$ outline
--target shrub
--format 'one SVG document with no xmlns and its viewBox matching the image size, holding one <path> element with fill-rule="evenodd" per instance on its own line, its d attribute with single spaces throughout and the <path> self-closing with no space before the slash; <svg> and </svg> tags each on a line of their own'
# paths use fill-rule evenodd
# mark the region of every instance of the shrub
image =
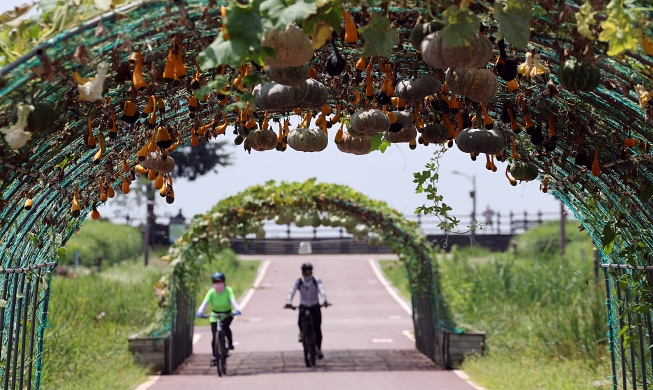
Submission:
<svg viewBox="0 0 653 390">
<path fill-rule="evenodd" d="M 66 245 L 67 259 L 67 264 L 72 264 L 75 249 L 79 254 L 79 261 L 80 265 L 89 267 L 94 265 L 97 258 L 101 258 L 110 264 L 116 263 L 136 257 L 141 253 L 143 245 L 142 235 L 138 228 L 133 227 L 126 225 L 115 224 L 108 221 L 98 220 L 100 221 L 86 220 L 77 234 L 73 235 Z"/>
</svg>

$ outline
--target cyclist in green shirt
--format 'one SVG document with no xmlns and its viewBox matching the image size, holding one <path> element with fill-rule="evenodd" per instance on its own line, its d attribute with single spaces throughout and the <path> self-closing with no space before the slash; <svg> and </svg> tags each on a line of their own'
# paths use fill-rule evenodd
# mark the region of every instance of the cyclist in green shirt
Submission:
<svg viewBox="0 0 653 390">
<path fill-rule="evenodd" d="M 212 275 L 213 288 L 208 290 L 202 303 L 197 313 L 197 317 L 202 317 L 207 304 L 210 304 L 212 312 L 218 314 L 230 314 L 222 320 L 222 328 L 227 339 L 228 343 L 228 350 L 234 350 L 233 341 L 230 325 L 233 320 L 233 315 L 240 315 L 241 312 L 231 287 L 226 287 L 226 279 L 224 273 L 217 272 Z M 217 329 L 217 319 L 214 315 L 210 317 L 212 336 L 211 346 L 213 351 Z M 211 363 L 213 365 L 217 358 L 213 355 Z"/>
</svg>

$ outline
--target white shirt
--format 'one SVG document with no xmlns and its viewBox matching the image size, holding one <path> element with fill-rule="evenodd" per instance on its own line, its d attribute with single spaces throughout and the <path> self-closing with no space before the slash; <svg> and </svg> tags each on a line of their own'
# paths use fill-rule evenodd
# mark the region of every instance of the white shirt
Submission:
<svg viewBox="0 0 653 390">
<path fill-rule="evenodd" d="M 295 293 L 299 288 L 300 296 L 300 304 L 306 306 L 313 306 L 319 304 L 319 295 L 321 295 L 324 302 L 327 302 L 327 298 L 325 292 L 324 287 L 320 278 L 313 276 L 306 278 L 298 278 L 291 287 L 289 295 L 286 303 L 291 304 Z"/>
</svg>

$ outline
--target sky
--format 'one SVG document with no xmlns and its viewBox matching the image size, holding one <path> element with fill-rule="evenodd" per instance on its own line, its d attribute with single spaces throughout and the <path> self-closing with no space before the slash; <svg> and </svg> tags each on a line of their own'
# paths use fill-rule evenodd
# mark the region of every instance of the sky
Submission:
<svg viewBox="0 0 653 390">
<path fill-rule="evenodd" d="M 410 150 L 407 144 L 394 144 L 383 154 L 377 151 L 364 156 L 355 156 L 340 152 L 333 141 L 336 131 L 335 126 L 329 133 L 329 144 L 324 152 L 314 153 L 297 152 L 289 148 L 282 153 L 275 150 L 248 154 L 241 147 L 233 144 L 234 136 L 229 128 L 226 136 L 220 136 L 217 140 L 228 140 L 227 150 L 233 153 L 233 165 L 226 167 L 218 167 L 218 172 L 208 174 L 193 181 L 175 179 L 175 202 L 171 205 L 166 204 L 163 198 L 156 197 L 155 213 L 159 216 L 176 215 L 180 209 L 186 217 L 206 212 L 221 199 L 236 194 L 250 186 L 263 183 L 269 180 L 282 181 L 302 181 L 312 178 L 325 182 L 347 185 L 369 197 L 387 202 L 390 206 L 405 214 L 412 214 L 416 207 L 425 204 L 430 205 L 423 194 L 416 194 L 413 173 L 422 171 L 431 158 L 436 147 L 432 145 L 426 147 L 418 144 L 416 150 Z M 472 209 L 470 194 L 473 185 L 469 179 L 452 172 L 457 171 L 470 176 L 475 175 L 477 188 L 477 215 L 483 212 L 487 206 L 501 214 L 530 212 L 559 213 L 560 203 L 551 194 L 543 194 L 539 189 L 539 181 L 521 183 L 513 188 L 504 175 L 506 164 L 497 162 L 497 173 L 486 170 L 484 157 L 480 157 L 474 162 L 454 146 L 440 160 L 439 194 L 444 195 L 444 202 L 453 209 L 452 214 L 460 219 L 468 218 Z M 26 2 L 20 0 L 1 0 L 0 13 Z M 104 217 L 112 217 L 117 210 L 110 202 L 100 210 Z M 134 214 L 143 216 L 146 212 L 142 209 L 134 209 Z M 157 222 L 167 222 L 164 217 Z"/>
</svg>

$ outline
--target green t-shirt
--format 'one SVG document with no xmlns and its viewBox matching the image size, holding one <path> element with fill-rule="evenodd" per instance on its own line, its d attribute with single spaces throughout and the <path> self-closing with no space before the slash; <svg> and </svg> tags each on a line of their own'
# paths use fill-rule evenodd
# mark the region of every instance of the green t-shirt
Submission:
<svg viewBox="0 0 653 390">
<path fill-rule="evenodd" d="M 225 287 L 225 290 L 221 293 L 217 293 L 214 288 L 210 288 L 206 295 L 205 294 L 204 302 L 210 303 L 211 310 L 217 312 L 227 312 L 232 310 L 231 304 L 230 300 L 235 298 L 233 291 L 231 287 Z M 212 322 L 216 321 L 212 316 L 211 321 Z"/>
</svg>

